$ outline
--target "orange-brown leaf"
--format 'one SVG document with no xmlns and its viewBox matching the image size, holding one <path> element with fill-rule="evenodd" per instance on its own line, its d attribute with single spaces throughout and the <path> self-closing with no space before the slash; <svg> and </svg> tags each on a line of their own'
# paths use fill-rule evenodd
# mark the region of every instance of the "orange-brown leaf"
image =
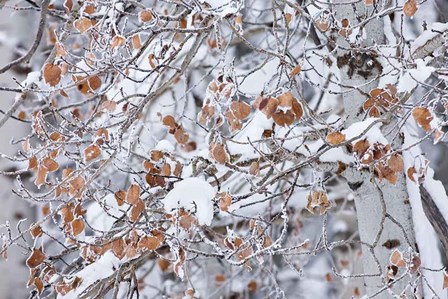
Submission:
<svg viewBox="0 0 448 299">
<path fill-rule="evenodd" d="M 39 166 L 37 172 L 37 176 L 34 183 L 38 188 L 42 185 L 45 184 L 46 180 L 46 179 L 48 172 L 47 168 L 43 166 Z"/>
<path fill-rule="evenodd" d="M 85 159 L 87 162 L 97 158 L 97 157 L 101 155 L 101 150 L 96 144 L 92 144 L 85 149 L 84 153 Z"/>
<path fill-rule="evenodd" d="M 152 21 L 154 17 L 153 14 L 151 10 L 144 10 L 139 13 L 139 20 L 142 22 L 150 22 Z"/>
<path fill-rule="evenodd" d="M 138 243 L 138 248 L 143 248 L 149 250 L 156 250 L 160 245 L 160 240 L 157 238 L 153 236 L 146 236 L 142 238 L 141 238 L 139 242 Z"/>
<path fill-rule="evenodd" d="M 140 194 L 140 189 L 139 185 L 135 184 L 132 184 L 129 188 L 127 192 L 127 194 L 126 201 L 130 204 L 135 205 L 139 202 Z"/>
<path fill-rule="evenodd" d="M 31 227 L 30 233 L 31 231 L 31 234 L 34 239 L 38 237 L 42 236 L 43 232 L 41 227 L 39 226 L 41 225 L 35 224 Z"/>
<path fill-rule="evenodd" d="M 126 197 L 126 192 L 122 190 L 118 190 L 114 195 L 118 205 L 121 206 L 124 204 Z"/>
<path fill-rule="evenodd" d="M 337 131 L 336 131 L 327 135 L 326 140 L 329 144 L 333 145 L 337 145 L 345 141 L 345 135 Z"/>
<path fill-rule="evenodd" d="M 399 154 L 395 154 L 391 156 L 388 161 L 388 166 L 395 172 L 401 172 L 404 168 L 404 164 L 402 156 Z"/>
<path fill-rule="evenodd" d="M 412 110 L 412 114 L 417 123 L 427 132 L 431 130 L 430 122 L 434 119 L 430 111 L 425 107 L 417 107 Z"/>
<path fill-rule="evenodd" d="M 74 27 L 81 33 L 83 33 L 90 29 L 93 25 L 92 20 L 83 17 L 79 19 L 74 22 Z"/>
<path fill-rule="evenodd" d="M 443 289 L 444 289 L 448 288 L 448 272 L 446 271 L 444 271 L 443 287 Z"/>
<path fill-rule="evenodd" d="M 402 254 L 400 251 L 396 250 L 394 250 L 394 251 L 390 257 L 390 261 L 392 265 L 394 265 L 398 267 L 405 267 L 406 265 L 405 260 L 404 262 Z"/>
<path fill-rule="evenodd" d="M 34 268 L 38 266 L 44 261 L 46 257 L 44 253 L 42 252 L 41 248 L 34 248 L 31 254 L 26 261 L 26 265 L 30 268 Z"/>
<path fill-rule="evenodd" d="M 71 223 L 71 226 L 72 234 L 75 236 L 79 235 L 82 231 L 84 231 L 85 226 L 84 221 L 80 218 L 76 218 L 78 219 L 74 219 Z"/>
<path fill-rule="evenodd" d="M 46 64 L 45 65 L 43 71 L 43 75 L 45 82 L 51 86 L 55 86 L 56 85 L 60 82 L 61 76 L 62 71 L 61 71 L 60 67 L 54 64 L 48 64 L 50 63 Z"/>
<path fill-rule="evenodd" d="M 223 144 L 216 143 L 212 143 L 210 146 L 210 153 L 213 158 L 213 159 L 222 164 L 225 164 L 229 159 L 227 153 Z"/>
<path fill-rule="evenodd" d="M 139 218 L 145 207 L 144 202 L 140 199 L 137 203 L 137 204 L 132 207 L 130 216 L 130 220 L 133 222 L 137 221 Z"/>
<path fill-rule="evenodd" d="M 111 43 L 111 47 L 114 48 L 115 48 L 123 46 L 126 42 L 126 38 L 124 36 L 120 35 L 115 35 L 112 39 Z"/>
<path fill-rule="evenodd" d="M 185 131 L 183 128 L 177 128 L 174 133 L 174 136 L 176 140 L 179 144 L 185 144 L 187 143 L 189 139 L 189 135 Z"/>
<path fill-rule="evenodd" d="M 251 110 L 249 105 L 243 102 L 239 101 L 234 101 L 230 104 L 229 111 L 233 117 L 234 116 L 237 120 L 242 120 L 249 116 Z"/>
<path fill-rule="evenodd" d="M 403 11 L 406 16 L 411 17 L 416 13 L 418 9 L 417 4 L 417 0 L 407 0 L 404 5 L 403 7 Z"/>
</svg>

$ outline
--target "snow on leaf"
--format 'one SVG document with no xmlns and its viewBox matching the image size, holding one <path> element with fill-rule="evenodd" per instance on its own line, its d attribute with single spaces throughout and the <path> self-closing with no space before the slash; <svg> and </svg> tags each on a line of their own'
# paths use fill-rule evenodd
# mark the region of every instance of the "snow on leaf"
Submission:
<svg viewBox="0 0 448 299">
<path fill-rule="evenodd" d="M 173 210 L 180 208 L 193 212 L 197 218 L 200 225 L 210 225 L 213 218 L 213 199 L 215 196 L 215 190 L 208 182 L 200 178 L 191 177 L 193 178 L 187 178 L 174 184 L 174 188 L 169 192 L 163 201 L 165 210 L 168 214 Z"/>
</svg>

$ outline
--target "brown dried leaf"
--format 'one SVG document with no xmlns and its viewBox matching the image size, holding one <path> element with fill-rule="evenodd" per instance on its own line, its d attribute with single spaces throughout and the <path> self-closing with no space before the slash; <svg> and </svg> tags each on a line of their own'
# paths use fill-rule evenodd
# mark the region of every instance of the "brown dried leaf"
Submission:
<svg viewBox="0 0 448 299">
<path fill-rule="evenodd" d="M 74 81 L 78 83 L 77 87 L 79 91 L 83 94 L 87 94 L 93 92 L 101 87 L 102 83 L 101 79 L 97 76 L 92 76 L 87 79 L 83 78 L 75 78 Z"/>
<path fill-rule="evenodd" d="M 321 32 L 325 32 L 329 30 L 330 26 L 330 23 L 327 21 L 322 19 L 318 19 L 315 23 L 315 25 Z"/>
<path fill-rule="evenodd" d="M 126 192 L 123 190 L 118 190 L 114 195 L 117 202 L 118 206 L 122 206 L 124 203 L 126 199 Z"/>
<path fill-rule="evenodd" d="M 429 132 L 431 129 L 430 123 L 433 119 L 433 117 L 430 111 L 425 107 L 417 107 L 412 110 L 412 114 L 415 120 L 425 131 Z"/>
<path fill-rule="evenodd" d="M 357 156 L 362 156 L 368 150 L 370 146 L 368 141 L 369 140 L 365 139 L 356 142 L 353 147 L 353 151 L 357 153 L 359 155 Z"/>
<path fill-rule="evenodd" d="M 77 20 L 75 20 L 74 25 L 75 28 L 81 33 L 83 33 L 90 29 L 93 25 L 92 20 L 83 17 Z"/>
<path fill-rule="evenodd" d="M 294 77 L 298 75 L 301 71 L 302 69 L 301 65 L 297 65 L 297 66 L 293 68 L 293 69 L 290 73 L 289 75 L 292 77 Z"/>
<path fill-rule="evenodd" d="M 144 203 L 140 198 L 136 205 L 133 206 L 131 210 L 130 219 L 133 222 L 137 221 L 139 218 L 141 214 L 145 208 L 145 204 Z"/>
<path fill-rule="evenodd" d="M 395 154 L 391 156 L 388 161 L 388 166 L 395 172 L 401 172 L 404 168 L 404 164 L 402 156 L 399 154 Z"/>
<path fill-rule="evenodd" d="M 43 71 L 43 75 L 45 82 L 51 86 L 56 86 L 60 81 L 62 72 L 59 66 L 54 64 L 48 64 L 45 64 Z"/>
<path fill-rule="evenodd" d="M 409 167 L 407 171 L 407 175 L 409 179 L 415 183 L 417 183 L 415 179 L 414 174 L 416 174 L 416 171 L 414 167 Z"/>
<path fill-rule="evenodd" d="M 213 159 L 222 164 L 224 164 L 229 161 L 229 159 L 227 153 L 223 144 L 217 143 L 214 143 L 210 144 L 210 155 L 211 155 Z"/>
<path fill-rule="evenodd" d="M 232 197 L 229 193 L 225 192 L 223 192 L 217 194 L 218 198 L 218 204 L 222 212 L 223 211 L 228 211 L 228 209 L 232 203 Z"/>
<path fill-rule="evenodd" d="M 158 150 L 151 150 L 150 157 L 151 155 L 151 160 L 155 161 L 159 161 L 160 160 L 164 157 L 164 153 L 162 151 Z"/>
<path fill-rule="evenodd" d="M 157 262 L 162 272 L 166 272 L 170 264 L 170 262 L 168 260 L 164 259 L 158 259 L 158 261 Z"/>
<path fill-rule="evenodd" d="M 84 188 L 85 184 L 85 179 L 82 177 L 79 176 L 74 178 L 70 181 L 70 186 L 75 190 L 73 191 L 77 192 Z"/>
<path fill-rule="evenodd" d="M 68 14 L 72 11 L 73 5 L 73 1 L 71 0 L 65 0 L 63 5 L 65 9 L 67 14 Z"/>
<path fill-rule="evenodd" d="M 37 172 L 37 176 L 34 183 L 38 188 L 44 184 L 45 184 L 46 180 L 46 179 L 48 172 L 47 168 L 43 166 L 39 166 Z"/>
<path fill-rule="evenodd" d="M 38 237 L 42 236 L 43 232 L 41 226 L 37 224 L 34 224 L 31 228 L 30 233 L 31 231 L 31 234 L 34 239 Z"/>
<path fill-rule="evenodd" d="M 169 163 L 164 163 L 161 168 L 161 170 L 160 174 L 163 176 L 170 176 L 171 174 L 171 167 Z"/>
<path fill-rule="evenodd" d="M 312 191 L 308 196 L 308 202 L 306 208 L 308 211 L 314 214 L 314 210 L 315 206 L 320 208 L 320 213 L 321 215 L 325 213 L 331 206 L 331 202 L 329 201 L 327 193 L 324 191 Z"/>
<path fill-rule="evenodd" d="M 276 112 L 272 115 L 272 116 L 275 123 L 280 126 L 287 126 L 291 125 L 294 121 L 295 117 L 292 111 L 290 110 L 284 111 L 280 110 Z"/>
<path fill-rule="evenodd" d="M 257 282 L 255 280 L 251 280 L 248 284 L 248 291 L 252 293 L 255 293 L 257 290 Z"/>
<path fill-rule="evenodd" d="M 101 105 L 102 110 L 105 110 L 109 112 L 114 112 L 116 108 L 117 104 L 115 101 L 109 100 L 105 100 Z"/>
<path fill-rule="evenodd" d="M 251 110 L 249 105 L 243 102 L 239 101 L 233 101 L 230 105 L 229 109 L 229 113 L 234 117 L 239 120 L 242 120 L 249 116 Z"/>
<path fill-rule="evenodd" d="M 187 132 L 181 127 L 180 127 L 176 129 L 174 133 L 174 136 L 176 140 L 179 144 L 186 144 L 188 141 L 189 140 L 189 136 Z"/>
<path fill-rule="evenodd" d="M 215 281 L 217 284 L 221 284 L 226 281 L 226 279 L 225 275 L 221 274 L 219 274 L 215 276 Z"/>
<path fill-rule="evenodd" d="M 138 203 L 140 199 L 140 189 L 139 185 L 135 184 L 132 184 L 129 188 L 127 192 L 126 201 L 130 204 L 134 205 L 138 204 Z"/>
<path fill-rule="evenodd" d="M 126 42 L 126 38 L 124 36 L 120 35 L 116 35 L 112 38 L 111 43 L 111 48 L 115 48 L 123 46 Z"/>
<path fill-rule="evenodd" d="M 149 250 L 156 250 L 161 244 L 160 240 L 157 238 L 153 236 L 144 236 L 143 239 L 142 237 L 138 243 L 138 248 L 143 248 Z"/>
<path fill-rule="evenodd" d="M 28 169 L 33 169 L 37 167 L 38 163 L 37 157 L 35 156 L 31 156 L 33 157 L 29 158 Z"/>
<path fill-rule="evenodd" d="M 154 17 L 152 11 L 148 9 L 144 10 L 139 13 L 139 18 L 140 22 L 150 22 L 152 21 Z"/>
<path fill-rule="evenodd" d="M 444 274 L 443 285 L 443 289 L 444 289 L 448 288 L 448 273 L 445 269 Z"/>
<path fill-rule="evenodd" d="M 84 231 L 85 225 L 84 221 L 80 218 L 75 218 L 71 223 L 71 230 L 73 235 L 76 236 L 80 234 L 80 233 Z"/>
<path fill-rule="evenodd" d="M 398 267 L 404 267 L 406 266 L 406 262 L 403 259 L 402 253 L 398 250 L 394 250 L 390 257 L 390 261 L 392 265 L 394 265 Z"/>
<path fill-rule="evenodd" d="M 117 239 L 112 242 L 112 251 L 115 256 L 119 259 L 121 260 L 125 255 L 126 254 L 124 249 L 125 249 L 126 244 L 124 240 L 120 238 L 121 239 Z"/>
<path fill-rule="evenodd" d="M 138 50 L 138 49 L 142 48 L 142 46 L 141 39 L 139 34 L 134 34 L 136 35 L 133 35 L 131 39 L 132 45 L 133 48 Z"/>
<path fill-rule="evenodd" d="M 255 162 L 252 162 L 249 169 L 249 173 L 256 176 L 259 175 L 260 171 L 260 166 L 258 161 L 253 161 Z"/>
<path fill-rule="evenodd" d="M 95 159 L 101 155 L 101 149 L 96 144 L 92 144 L 85 149 L 84 154 L 85 159 L 87 162 Z"/>
<path fill-rule="evenodd" d="M 417 4 L 417 0 L 407 0 L 404 5 L 403 7 L 403 11 L 406 16 L 411 17 L 416 13 L 418 9 Z"/>
<path fill-rule="evenodd" d="M 44 253 L 42 252 L 41 248 L 34 248 L 31 254 L 26 261 L 26 264 L 30 269 L 39 266 L 44 261 L 46 257 Z"/>
<path fill-rule="evenodd" d="M 327 135 L 326 140 L 329 144 L 333 145 L 337 145 L 345 141 L 345 135 L 337 131 L 336 131 Z"/>
</svg>

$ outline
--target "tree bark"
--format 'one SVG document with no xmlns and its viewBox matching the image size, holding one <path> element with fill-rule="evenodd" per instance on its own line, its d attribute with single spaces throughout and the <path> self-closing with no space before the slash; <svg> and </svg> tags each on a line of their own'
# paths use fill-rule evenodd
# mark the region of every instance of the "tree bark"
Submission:
<svg viewBox="0 0 448 299">
<path fill-rule="evenodd" d="M 409 253 L 409 248 L 416 249 L 411 210 L 406 189 L 406 182 L 404 174 L 398 176 L 395 186 L 384 180 L 380 182 L 370 174 L 368 169 L 350 171 L 346 176 L 355 196 L 355 200 L 360 238 L 363 243 L 363 264 L 365 276 L 365 284 L 367 297 L 377 294 L 374 298 L 391 298 L 387 288 L 383 288 L 390 282 L 392 291 L 399 294 L 405 289 L 409 282 L 406 278 L 396 281 L 390 281 L 384 276 L 388 269 L 390 256 L 394 249 L 398 249 L 404 254 Z M 336 39 L 338 68 L 340 69 L 340 82 L 342 86 L 343 98 L 347 126 L 363 120 L 362 104 L 368 97 L 369 91 L 378 86 L 378 76 L 382 71 L 381 63 L 372 48 L 377 44 L 385 44 L 384 27 L 382 18 L 372 18 L 365 26 L 364 38 L 359 45 L 355 46 L 339 35 Z M 364 1 L 355 4 L 349 4 L 344 0 L 334 0 L 332 8 L 337 21 L 348 19 L 352 27 L 372 14 L 373 6 L 365 6 Z M 389 140 L 393 148 L 400 148 L 403 140 Z M 383 127 L 383 132 L 393 127 L 393 123 Z M 420 284 L 416 293 L 422 293 Z M 409 287 L 407 293 L 412 292 Z M 396 277 L 401 276 L 399 271 Z"/>
</svg>

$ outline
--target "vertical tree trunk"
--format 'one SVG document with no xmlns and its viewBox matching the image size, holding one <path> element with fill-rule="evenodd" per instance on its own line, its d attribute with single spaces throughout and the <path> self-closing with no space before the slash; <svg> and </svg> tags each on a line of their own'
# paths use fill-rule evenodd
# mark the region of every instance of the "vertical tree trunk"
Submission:
<svg viewBox="0 0 448 299">
<path fill-rule="evenodd" d="M 394 249 L 398 249 L 405 254 L 409 252 L 409 248 L 416 249 L 411 210 L 406 189 L 406 182 L 404 174 L 400 175 L 394 186 L 385 180 L 376 184 L 368 169 L 361 171 L 354 170 L 346 176 L 354 193 L 360 238 L 366 244 L 362 246 L 364 273 L 368 274 L 365 278 L 365 283 L 367 295 L 372 295 L 384 290 L 374 298 L 392 298 L 387 289 L 382 289 L 388 281 L 385 276 L 389 263 L 389 259 Z M 373 51 L 366 51 L 368 47 L 385 43 L 383 18 L 374 18 L 367 23 L 365 27 L 364 39 L 357 48 L 353 47 L 340 35 L 337 39 L 337 58 L 340 71 L 340 83 L 348 88 L 342 87 L 344 107 L 347 120 L 347 126 L 355 122 L 362 121 L 363 114 L 362 105 L 371 89 L 376 88 L 378 84 L 377 76 L 381 73 L 382 68 Z M 348 19 L 352 27 L 372 13 L 373 6 L 366 6 L 362 0 L 357 4 L 341 4 L 348 2 L 344 0 L 334 0 L 333 9 L 337 21 Z M 400 293 L 406 288 L 409 281 L 404 279 L 393 283 L 391 290 L 396 293 Z M 402 140 L 389 140 L 394 148 L 400 148 Z M 393 127 L 393 123 L 384 128 L 383 132 Z M 422 291 L 419 284 L 417 293 Z M 413 288 L 408 288 L 407 293 L 411 292 Z M 374 276 L 368 276 L 372 274 L 382 274 Z"/>
<path fill-rule="evenodd" d="M 29 271 L 25 264 L 26 256 L 23 251 L 18 247 L 8 251 L 8 260 L 0 260 L 0 297 L 4 299 L 27 298 L 29 291 L 26 287 Z M 1 195 L 0 224 L 4 224 L 9 221 L 11 229 L 16 235 L 16 225 L 20 219 L 28 219 L 20 227 L 25 228 L 33 222 L 34 214 L 34 210 L 29 203 L 18 198 L 10 191 L 17 187 L 14 185 L 15 177 L 10 177 L 0 176 Z M 35 20 L 36 13 L 32 11 L 28 12 L 24 11 L 11 16 L 11 9 L 2 9 L 0 12 L 2 19 L 2 26 L 6 27 L 4 31 L 10 39 L 9 42 L 16 40 L 24 46 L 28 47 L 32 44 L 36 31 Z M 10 142 L 12 138 L 17 138 L 26 135 L 29 129 L 28 123 L 22 124 L 13 119 L 9 119 L 0 129 L 0 136 L 2 136 L 0 144 L 0 152 L 8 155 L 13 156 L 17 153 L 18 146 L 12 146 Z M 2 67 L 11 61 L 14 50 L 14 44 L 2 44 L 0 47 L 0 66 Z M 2 99 L 0 103 L 0 109 L 6 112 L 10 108 L 16 94 L 12 93 L 2 92 Z M 16 86 L 11 77 L 11 73 L 6 73 L 0 76 L 0 86 Z M 13 164 L 5 159 L 0 159 L 0 169 L 5 170 Z M 17 74 L 16 78 L 21 82 L 24 78 Z M 14 1 L 10 1 L 9 5 L 14 5 Z M 6 232 L 2 229 L 2 233 Z"/>
</svg>

